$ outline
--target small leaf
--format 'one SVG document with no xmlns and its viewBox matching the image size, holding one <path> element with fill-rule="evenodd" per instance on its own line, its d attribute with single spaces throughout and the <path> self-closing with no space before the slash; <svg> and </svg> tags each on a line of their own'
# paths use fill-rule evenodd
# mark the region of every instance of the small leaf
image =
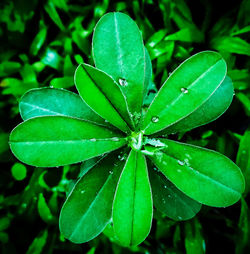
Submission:
<svg viewBox="0 0 250 254">
<path fill-rule="evenodd" d="M 177 221 L 183 220 L 187 220 L 192 218 L 199 212 L 201 208 L 201 204 L 195 201 L 187 196 L 182 192 L 178 189 L 162 174 L 155 171 L 150 170 L 150 180 L 152 188 L 153 197 L 154 205 L 157 209 L 166 215 L 170 218 Z"/>
<path fill-rule="evenodd" d="M 129 155 L 118 183 L 113 206 L 113 222 L 115 235 L 123 246 L 132 246 L 140 244 L 146 238 L 150 231 L 151 227 L 153 211 L 153 206 L 152 202 L 151 189 L 149 181 L 145 157 L 140 153 L 132 150 Z"/>
<path fill-rule="evenodd" d="M 163 85 L 150 106 L 144 120 L 142 128 L 145 130 L 145 134 L 152 134 L 161 130 L 175 123 L 193 112 L 210 97 L 219 86 L 224 79 L 226 74 L 226 64 L 220 55 L 214 52 L 206 51 L 197 54 L 191 57 L 180 65 L 170 76 Z M 159 120 L 154 121 L 155 117 Z"/>
<path fill-rule="evenodd" d="M 12 167 L 11 170 L 12 175 L 17 181 L 21 181 L 25 179 L 26 178 L 27 170 L 25 166 L 23 164 L 19 163 L 15 163 Z"/>
<path fill-rule="evenodd" d="M 126 144 L 126 139 L 122 137 L 120 133 L 111 130 L 80 119 L 61 116 L 45 116 L 30 119 L 17 126 L 10 134 L 10 147 L 15 156 L 21 161 L 27 164 L 42 167 L 52 167 L 66 165 L 80 162 L 93 157 L 98 156 L 116 149 Z"/>
<path fill-rule="evenodd" d="M 213 48 L 219 51 L 224 52 L 224 51 L 226 52 L 240 54 L 250 56 L 250 44 L 248 43 L 244 40 L 238 37 L 228 37 L 224 36 L 222 37 L 217 37 L 214 39 L 213 39 L 211 43 Z"/>
<path fill-rule="evenodd" d="M 51 223 L 53 219 L 53 216 L 50 210 L 50 208 L 49 208 L 43 195 L 43 193 L 40 193 L 38 197 L 38 201 L 37 206 L 38 212 L 42 220 L 47 223 Z"/>
<path fill-rule="evenodd" d="M 241 168 L 246 180 L 246 193 L 248 193 L 250 189 L 250 144 L 250 128 L 246 130 L 242 138 L 241 139 L 238 152 L 237 155 L 236 161 L 237 165 Z"/>
<path fill-rule="evenodd" d="M 62 88 L 66 89 L 74 86 L 74 82 L 73 75 L 71 76 L 66 76 L 52 79 L 50 83 L 50 86 L 54 88 Z"/>
<path fill-rule="evenodd" d="M 26 254 L 41 254 L 44 247 L 47 242 L 48 235 L 48 231 L 46 230 L 43 231 L 43 232 L 39 234 L 40 235 L 36 237 L 33 241 L 29 247 L 28 252 L 27 250 Z"/>
<path fill-rule="evenodd" d="M 140 113 L 142 104 L 145 72 L 145 55 L 143 42 L 141 34 L 135 22 L 128 16 L 122 13 L 116 12 L 112 13 L 109 13 L 103 16 L 96 25 L 93 37 L 93 55 L 96 67 L 104 71 L 111 76 L 119 84 L 124 79 L 127 85 L 121 85 L 122 90 L 127 100 L 129 109 L 132 114 L 136 113 Z"/>
<path fill-rule="evenodd" d="M 113 164 L 117 161 L 115 156 L 108 156 L 101 161 L 87 172 L 76 184 L 65 202 L 60 215 L 60 230 L 66 238 L 75 243 L 81 243 L 89 241 L 101 233 L 104 229 L 111 219 L 112 209 L 112 204 L 116 187 L 122 168 L 122 163 L 116 166 Z"/>
<path fill-rule="evenodd" d="M 23 120 L 27 120 L 34 117 L 41 116 L 57 116 L 55 115 L 67 116 L 87 120 L 105 125 L 106 125 L 103 119 L 93 112 L 84 102 L 79 95 L 63 89 L 47 88 L 40 88 L 36 89 L 33 89 L 24 94 L 19 104 L 19 108 L 21 116 Z"/>
<path fill-rule="evenodd" d="M 209 206 L 222 207 L 228 206 L 234 204 L 240 199 L 245 187 L 245 183 L 244 178 L 239 168 L 229 159 L 221 154 L 210 150 L 165 139 L 160 139 L 161 142 L 165 144 L 165 147 L 161 147 L 148 155 L 151 156 L 152 160 L 158 168 L 175 186 L 191 198 L 201 203 Z"/>
<path fill-rule="evenodd" d="M 129 132 L 129 126 L 128 126 L 131 122 L 127 107 L 126 101 L 119 86 L 115 82 L 112 78 L 105 73 L 91 66 L 86 64 L 81 64 L 77 69 L 75 75 L 75 83 L 78 91 L 80 95 L 87 104 L 98 114 L 115 126 L 125 132 Z"/>
<path fill-rule="evenodd" d="M 46 39 L 47 33 L 47 27 L 43 25 L 41 29 L 37 34 L 31 44 L 30 49 L 30 54 L 34 56 L 36 56 L 43 45 Z"/>
<path fill-rule="evenodd" d="M 54 1 L 49 0 L 47 4 L 44 7 L 45 11 L 47 12 L 49 16 L 58 27 L 63 31 L 65 30 L 65 28 L 57 11 L 53 2 Z"/>
<path fill-rule="evenodd" d="M 185 244 L 186 254 L 206 254 L 205 241 L 202 235 L 201 229 L 201 225 L 197 219 L 195 219 L 191 221 L 185 223 Z"/>
<path fill-rule="evenodd" d="M 215 120 L 225 112 L 230 105 L 232 101 L 233 97 L 233 85 L 231 79 L 228 76 L 215 91 L 205 102 L 195 109 L 192 113 L 181 119 L 169 127 L 159 132 L 158 135 L 163 135 L 176 133 L 181 131 L 181 132 L 195 128 L 199 126 L 204 125 L 210 122 Z"/>
</svg>

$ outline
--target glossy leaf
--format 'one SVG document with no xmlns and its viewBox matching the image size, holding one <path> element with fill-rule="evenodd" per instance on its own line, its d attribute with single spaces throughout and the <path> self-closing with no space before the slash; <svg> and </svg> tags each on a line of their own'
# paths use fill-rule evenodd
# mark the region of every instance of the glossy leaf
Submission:
<svg viewBox="0 0 250 254">
<path fill-rule="evenodd" d="M 145 134 L 152 134 L 161 130 L 175 123 L 193 112 L 211 96 L 216 90 L 224 79 L 226 74 L 226 63 L 218 53 L 207 51 L 196 54 L 185 61 L 173 72 L 163 85 L 150 106 L 146 114 L 142 128 L 145 130 Z"/>
<path fill-rule="evenodd" d="M 108 156 L 96 165 L 82 177 L 79 180 L 74 187 L 67 199 L 61 211 L 59 224 L 61 232 L 66 238 L 75 243 L 81 243 L 89 241 L 101 233 L 110 221 L 112 212 L 112 205 L 116 187 L 122 168 L 123 164 L 120 163 L 115 167 L 116 157 Z"/>
<path fill-rule="evenodd" d="M 116 12 L 110 13 L 103 16 L 97 24 L 94 31 L 93 40 L 93 55 L 96 67 L 108 73 L 117 83 L 121 85 L 122 90 L 126 97 L 129 109 L 132 114 L 136 113 L 140 113 L 141 109 L 144 85 L 145 61 L 145 55 L 143 42 L 141 34 L 135 22 L 128 16 L 122 13 Z"/>
<path fill-rule="evenodd" d="M 174 124 L 167 128 L 159 132 L 158 135 L 173 134 L 181 131 L 181 132 L 195 128 L 199 126 L 204 125 L 215 120 L 225 112 L 230 105 L 232 101 L 233 97 L 233 85 L 231 79 L 227 76 L 221 84 L 215 91 L 205 102 L 195 109 L 192 113 L 181 119 Z"/>
<path fill-rule="evenodd" d="M 41 116 L 59 116 L 67 116 L 86 120 L 102 124 L 103 125 L 107 125 L 103 119 L 90 109 L 88 105 L 82 100 L 80 96 L 67 90 L 51 88 L 44 88 L 32 89 L 23 95 L 19 104 L 19 108 L 21 116 L 23 120 L 27 120 L 34 117 Z"/>
<path fill-rule="evenodd" d="M 107 120 L 112 124 L 118 128 L 125 132 L 129 131 L 130 118 L 128 112 L 126 101 L 119 86 L 115 82 L 112 78 L 105 73 L 89 65 L 85 64 L 81 64 L 77 69 L 75 75 L 75 83 L 77 88 L 80 95 L 83 99 L 94 111 Z"/>
<path fill-rule="evenodd" d="M 147 49 L 144 46 L 145 54 L 145 71 L 144 84 L 143 97 L 145 98 L 146 94 L 147 96 L 147 91 L 149 86 L 152 81 L 152 65 L 150 57 Z"/>
<path fill-rule="evenodd" d="M 160 171 L 179 189 L 191 198 L 203 204 L 218 207 L 223 207 L 231 205 L 238 201 L 241 197 L 242 192 L 244 191 L 245 185 L 244 178 L 239 168 L 228 158 L 214 151 L 165 139 L 159 139 L 165 146 L 158 149 L 151 154 L 151 158 Z"/>
<path fill-rule="evenodd" d="M 153 212 L 153 206 L 151 193 L 151 189 L 149 181 L 145 157 L 140 153 L 133 150 L 130 153 L 125 165 L 118 183 L 113 206 L 113 225 L 115 234 L 122 246 L 132 246 L 140 244 L 147 236 L 150 232 Z"/>
<path fill-rule="evenodd" d="M 126 139 L 122 137 L 120 133 L 108 129 L 79 119 L 61 116 L 45 116 L 30 119 L 17 126 L 10 134 L 10 147 L 15 156 L 21 161 L 27 164 L 42 167 L 49 167 L 60 166 L 80 162 L 85 160 L 114 150 L 122 146 L 126 143 Z"/>
<path fill-rule="evenodd" d="M 190 198 L 178 189 L 176 188 L 174 184 L 169 181 L 166 177 L 159 172 L 154 171 L 150 170 L 150 180 L 152 188 L 153 197 L 154 205 L 157 209 L 170 218 L 177 221 L 186 220 L 193 218 L 201 209 L 201 204 Z"/>
</svg>

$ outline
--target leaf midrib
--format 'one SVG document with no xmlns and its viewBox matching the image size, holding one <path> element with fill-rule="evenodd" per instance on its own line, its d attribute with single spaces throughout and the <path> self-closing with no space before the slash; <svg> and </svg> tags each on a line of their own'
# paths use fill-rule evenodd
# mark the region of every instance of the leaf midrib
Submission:
<svg viewBox="0 0 250 254">
<path fill-rule="evenodd" d="M 130 130 L 129 124 L 127 122 L 119 111 L 113 104 L 112 102 L 103 91 L 101 88 L 95 81 L 91 76 L 87 70 L 85 68 L 83 64 L 82 66 L 88 76 L 95 86 L 105 98 L 110 104 L 114 110 L 118 115 L 122 121 L 124 124 L 125 122 L 125 124 L 127 131 Z M 93 110 L 95 109 L 91 109 L 95 112 L 97 112 Z M 97 114 L 99 115 L 98 112 Z"/>
<path fill-rule="evenodd" d="M 196 85 L 195 84 L 214 68 L 222 59 L 220 59 L 217 61 L 203 73 L 190 84 L 187 88 L 188 89 L 189 89 Z M 173 106 L 177 101 L 185 95 L 182 93 L 180 93 L 171 103 L 166 106 L 167 110 L 169 110 L 170 106 Z M 157 132 L 169 127 L 170 126 L 181 120 L 186 117 L 186 115 L 181 118 L 172 123 L 171 123 L 166 126 L 165 126 L 159 130 L 157 130 Z M 208 100 L 211 96 L 218 88 L 220 86 L 221 82 L 220 82 L 216 88 L 214 90 L 208 97 L 204 102 Z M 146 131 L 152 124 L 151 120 L 148 125 L 144 128 L 144 131 Z M 192 112 L 187 115 L 187 116 L 189 115 L 198 109 L 203 103 L 202 104 L 197 106 Z M 157 95 L 152 102 L 149 108 L 148 113 L 150 109 L 154 102 L 157 97 Z M 165 110 L 162 110 L 158 115 L 159 119 Z M 166 84 L 168 80 L 166 80 L 162 87 Z M 160 90 L 158 93 L 159 94 Z"/>
<path fill-rule="evenodd" d="M 186 165 L 182 165 L 181 167 L 183 167 L 189 169 L 195 173 L 197 175 L 198 175 L 203 178 L 208 179 L 216 185 L 218 185 L 225 189 L 229 190 L 230 192 L 235 193 L 238 195 L 242 194 L 241 193 L 222 183 L 221 183 L 207 175 L 198 171 L 191 167 Z M 178 159 L 173 156 L 167 155 L 169 154 L 164 153 L 164 155 L 172 159 L 173 160 L 178 161 Z M 163 172 L 162 173 L 165 175 Z"/>
<path fill-rule="evenodd" d="M 70 235 L 69 238 L 72 238 L 77 232 L 80 227 L 81 227 L 82 223 L 84 220 L 88 215 L 90 211 L 95 204 L 97 200 L 105 188 L 107 184 L 108 184 L 110 180 L 113 176 L 112 174 L 108 174 L 108 176 L 105 181 L 101 188 L 100 188 L 98 192 L 91 203 L 91 204 L 86 211 L 73 231 Z M 110 214 L 110 219 L 112 215 L 112 207 L 111 205 Z M 109 220 L 108 219 L 103 228 L 108 224 Z M 100 233 L 95 234 L 97 235 Z M 85 176 L 84 174 L 83 178 Z M 79 180 L 80 181 L 82 178 Z M 95 237 L 94 235 L 93 237 Z"/>
</svg>

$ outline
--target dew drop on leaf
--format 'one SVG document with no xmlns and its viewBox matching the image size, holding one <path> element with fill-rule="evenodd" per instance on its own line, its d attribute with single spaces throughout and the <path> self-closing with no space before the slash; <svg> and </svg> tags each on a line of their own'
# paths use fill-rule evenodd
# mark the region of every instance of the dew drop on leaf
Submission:
<svg viewBox="0 0 250 254">
<path fill-rule="evenodd" d="M 167 187 L 165 184 L 164 186 L 165 190 Z"/>
<path fill-rule="evenodd" d="M 182 170 L 181 169 L 177 169 L 177 172 L 180 173 L 181 173 Z"/>
<path fill-rule="evenodd" d="M 189 93 L 188 92 L 188 89 L 186 88 L 181 88 L 181 92 L 185 94 Z"/>
<path fill-rule="evenodd" d="M 168 197 L 169 198 L 172 196 L 169 194 Z"/>
<path fill-rule="evenodd" d="M 179 165 L 183 166 L 185 163 L 182 161 L 179 160 L 177 161 Z"/>
<path fill-rule="evenodd" d="M 96 140 L 97 139 L 94 138 L 90 139 L 90 141 L 95 142 Z"/>
<path fill-rule="evenodd" d="M 179 218 L 177 219 L 182 220 L 182 217 L 180 216 L 177 217 Z"/>
<path fill-rule="evenodd" d="M 122 87 L 126 87 L 128 84 L 128 82 L 124 79 L 123 78 L 119 78 L 119 83 Z"/>
<path fill-rule="evenodd" d="M 85 190 L 83 190 L 82 189 L 81 194 L 84 194 L 85 192 Z"/>
<path fill-rule="evenodd" d="M 114 171 L 109 171 L 109 175 L 110 173 L 112 176 L 113 172 Z"/>
<path fill-rule="evenodd" d="M 151 119 L 151 120 L 153 123 L 157 123 L 159 121 L 159 117 L 157 116 L 153 116 Z"/>
</svg>

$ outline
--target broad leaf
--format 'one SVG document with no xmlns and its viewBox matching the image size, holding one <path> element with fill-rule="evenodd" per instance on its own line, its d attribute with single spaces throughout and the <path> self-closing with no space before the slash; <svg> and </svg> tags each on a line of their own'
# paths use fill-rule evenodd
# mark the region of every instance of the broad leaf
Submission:
<svg viewBox="0 0 250 254">
<path fill-rule="evenodd" d="M 107 120 L 112 124 L 125 132 L 129 132 L 129 126 L 128 126 L 131 122 L 127 107 L 126 101 L 119 86 L 115 82 L 112 78 L 105 73 L 89 65 L 85 64 L 81 64 L 77 69 L 75 73 L 75 83 L 77 88 L 80 95 L 83 99 L 94 111 Z"/>
<path fill-rule="evenodd" d="M 75 243 L 81 243 L 89 241 L 101 233 L 104 229 L 111 219 L 113 198 L 119 177 L 122 169 L 122 164 L 120 162 L 118 166 L 114 166 L 117 158 L 110 155 L 102 160 L 83 176 L 76 184 L 67 199 L 61 211 L 59 224 L 60 226 L 60 230 L 66 238 Z"/>
<path fill-rule="evenodd" d="M 161 130 L 175 123 L 193 112 L 211 96 L 216 90 L 224 79 L 226 74 L 226 63 L 218 53 L 207 51 L 196 54 L 182 63 L 170 76 L 163 85 L 151 104 L 145 117 L 142 128 L 145 130 L 145 134 L 152 134 Z"/>
<path fill-rule="evenodd" d="M 218 207 L 223 207 L 231 205 L 238 201 L 240 199 L 245 186 L 244 178 L 239 168 L 229 159 L 221 154 L 210 150 L 165 139 L 160 139 L 161 143 L 165 144 L 165 148 L 163 145 L 160 149 L 157 149 L 151 153 L 151 158 L 160 171 L 179 189 L 191 198 L 203 204 Z"/>
<path fill-rule="evenodd" d="M 163 175 L 159 172 L 154 171 L 150 170 L 150 180 L 152 188 L 153 197 L 154 205 L 157 209 L 166 215 L 170 218 L 177 221 L 183 220 L 187 220 L 192 218 L 199 212 L 201 208 L 201 204 L 195 201 L 187 196 L 182 192 L 178 189 Z"/>
<path fill-rule="evenodd" d="M 153 212 L 153 207 L 150 184 L 149 181 L 145 157 L 140 153 L 132 150 L 129 155 L 118 183 L 113 206 L 113 222 L 115 235 L 123 246 L 132 246 L 140 244 L 147 236 L 150 232 Z"/>
<path fill-rule="evenodd" d="M 59 115 L 63 116 L 67 116 L 91 121 L 106 125 L 105 121 L 89 108 L 79 95 L 63 89 L 58 89 L 48 87 L 44 88 L 33 89 L 24 94 L 19 104 L 19 108 L 21 116 L 23 120 L 39 116 Z"/>
<path fill-rule="evenodd" d="M 51 167 L 77 163 L 85 160 L 114 150 L 122 146 L 126 143 L 126 139 L 122 137 L 120 133 L 108 129 L 80 119 L 61 116 L 46 116 L 29 119 L 17 126 L 10 134 L 10 147 L 15 156 L 21 161 L 27 164 L 42 167 Z"/>
<path fill-rule="evenodd" d="M 205 102 L 195 109 L 192 113 L 181 119 L 174 124 L 167 128 L 159 132 L 158 135 L 178 133 L 177 132 L 189 130 L 208 123 L 215 120 L 225 112 L 230 105 L 232 101 L 233 97 L 233 85 L 231 79 L 228 77 L 226 77 L 219 87 L 215 91 Z"/>
<path fill-rule="evenodd" d="M 116 12 L 105 14 L 96 25 L 93 37 L 93 55 L 96 67 L 111 75 L 116 82 L 121 85 L 122 90 L 126 97 L 131 114 L 140 113 L 143 97 L 145 65 L 145 55 L 143 42 L 141 34 L 135 22 L 128 16 L 122 13 Z"/>
</svg>

